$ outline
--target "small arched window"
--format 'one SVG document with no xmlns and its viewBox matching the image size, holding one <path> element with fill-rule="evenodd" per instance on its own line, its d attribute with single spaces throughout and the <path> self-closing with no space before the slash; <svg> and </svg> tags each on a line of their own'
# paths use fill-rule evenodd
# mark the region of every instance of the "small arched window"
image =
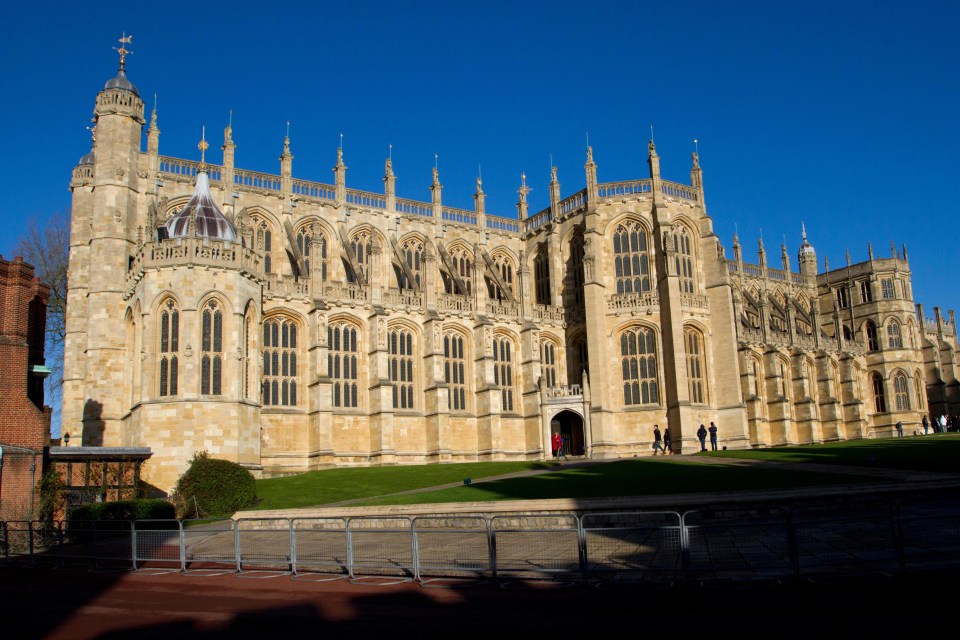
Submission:
<svg viewBox="0 0 960 640">
<path fill-rule="evenodd" d="M 892 349 L 897 349 L 902 348 L 902 338 L 900 324 L 895 320 L 890 320 L 887 326 L 888 346 Z"/>
<path fill-rule="evenodd" d="M 513 267 L 508 258 L 504 254 L 499 254 L 493 257 L 494 268 L 497 273 L 505 285 L 512 288 L 513 280 Z M 487 281 L 489 298 L 495 300 L 500 301 L 507 300 L 508 296 L 492 278 L 488 278 Z"/>
</svg>

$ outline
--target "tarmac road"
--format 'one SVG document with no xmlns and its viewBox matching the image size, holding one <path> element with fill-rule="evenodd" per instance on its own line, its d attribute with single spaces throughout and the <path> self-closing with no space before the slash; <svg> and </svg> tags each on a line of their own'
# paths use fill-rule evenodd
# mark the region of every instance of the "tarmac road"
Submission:
<svg viewBox="0 0 960 640">
<path fill-rule="evenodd" d="M 676 586 L 670 588 L 566 586 L 482 586 L 428 588 L 412 582 L 392 585 L 354 584 L 347 581 L 304 582 L 286 576 L 265 578 L 136 573 L 99 573 L 0 566 L 0 599 L 4 608 L 1 636 L 12 639 L 159 638 L 166 640 L 247 638 L 414 637 L 475 638 L 559 635 L 566 637 L 669 632 L 747 636 L 799 637 L 821 632 L 893 635 L 939 629 L 953 618 L 948 603 L 938 604 L 939 594 L 948 594 L 959 575 L 872 576 L 833 582 L 736 587 Z"/>
</svg>

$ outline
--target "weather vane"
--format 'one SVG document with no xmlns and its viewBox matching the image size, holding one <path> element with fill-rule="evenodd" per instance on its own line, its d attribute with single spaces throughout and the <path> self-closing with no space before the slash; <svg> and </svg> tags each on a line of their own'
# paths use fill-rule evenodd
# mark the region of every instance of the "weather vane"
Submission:
<svg viewBox="0 0 960 640">
<path fill-rule="evenodd" d="M 122 37 L 117 41 L 122 45 L 119 48 L 113 47 L 120 55 L 120 70 L 123 71 L 125 67 L 125 57 L 133 53 L 132 51 L 127 49 L 126 45 L 130 44 L 132 40 L 133 35 L 127 36 L 124 31 Z"/>
</svg>

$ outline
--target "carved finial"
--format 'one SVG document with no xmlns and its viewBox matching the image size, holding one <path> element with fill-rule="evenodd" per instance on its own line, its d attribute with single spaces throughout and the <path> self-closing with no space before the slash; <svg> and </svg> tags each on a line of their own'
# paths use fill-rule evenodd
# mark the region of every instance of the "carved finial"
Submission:
<svg viewBox="0 0 960 640">
<path fill-rule="evenodd" d="M 200 170 L 205 172 L 206 168 L 205 157 L 205 152 L 209 147 L 209 145 L 205 139 L 205 125 L 202 128 L 202 139 L 198 144 L 198 148 L 201 152 Z"/>
<path fill-rule="evenodd" d="M 338 147 L 337 154 L 337 160 L 336 167 L 340 168 L 344 166 L 343 159 L 343 153 L 342 146 Z M 342 138 L 342 133 L 341 136 Z"/>
<path fill-rule="evenodd" d="M 897 255 L 895 244 L 895 241 L 891 241 L 891 256 L 896 259 Z"/>
<path fill-rule="evenodd" d="M 133 35 L 127 36 L 124 31 L 122 37 L 118 40 L 121 45 L 119 48 L 113 47 L 120 55 L 119 70 L 119 75 L 125 75 L 125 59 L 127 55 L 131 55 L 133 51 L 127 49 L 126 45 L 130 44 L 132 40 Z"/>
<path fill-rule="evenodd" d="M 692 155 L 693 169 L 700 169 L 699 160 L 698 143 L 698 139 L 694 139 L 695 149 Z"/>
<path fill-rule="evenodd" d="M 284 139 L 283 148 L 283 155 L 290 155 L 290 123 L 289 119 L 286 123 L 286 134 Z"/>
<path fill-rule="evenodd" d="M 847 248 L 845 252 L 846 262 L 847 266 L 851 266 L 851 257 L 849 249 Z"/>
<path fill-rule="evenodd" d="M 801 224 L 802 230 L 802 240 L 805 241 L 807 240 L 807 234 L 805 228 L 805 224 L 802 220 Z"/>
<path fill-rule="evenodd" d="M 557 172 L 557 167 L 555 166 L 551 166 L 551 183 L 555 183 L 558 181 Z"/>
<path fill-rule="evenodd" d="M 873 261 L 874 257 L 872 246 L 872 242 L 868 242 L 868 257 L 870 261 Z"/>
<path fill-rule="evenodd" d="M 224 144 L 226 145 L 233 144 L 232 135 L 232 108 L 229 112 L 228 124 L 224 131 Z"/>
</svg>

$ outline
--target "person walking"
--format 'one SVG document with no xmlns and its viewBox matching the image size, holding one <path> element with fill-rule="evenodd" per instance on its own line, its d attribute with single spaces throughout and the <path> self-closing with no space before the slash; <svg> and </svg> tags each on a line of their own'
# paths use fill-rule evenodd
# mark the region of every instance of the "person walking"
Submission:
<svg viewBox="0 0 960 640">
<path fill-rule="evenodd" d="M 922 419 L 922 424 L 924 431 L 924 435 L 928 435 L 929 425 L 928 417 L 925 414 Z"/>
<path fill-rule="evenodd" d="M 944 413 L 939 418 L 939 432 L 946 433 L 947 429 L 947 419 Z"/>
<path fill-rule="evenodd" d="M 558 432 L 554 432 L 552 436 L 551 443 L 552 445 L 553 457 L 559 459 L 561 453 L 562 447 L 562 435 Z"/>
<path fill-rule="evenodd" d="M 665 454 L 672 454 L 672 441 L 669 427 L 666 427 L 663 433 L 663 438 Z"/>
<path fill-rule="evenodd" d="M 660 431 L 658 425 L 655 425 L 654 430 L 653 455 L 655 456 L 659 450 L 663 455 L 666 455 L 662 445 L 662 436 Z"/>
<path fill-rule="evenodd" d="M 709 431 L 711 447 L 713 451 L 717 451 L 717 426 L 712 421 L 708 430 Z"/>
<path fill-rule="evenodd" d="M 895 426 L 897 432 L 897 436 L 901 438 L 903 437 L 903 426 L 902 421 L 898 421 Z"/>
<path fill-rule="evenodd" d="M 706 441 L 707 431 L 703 423 L 701 423 L 698 430 L 696 434 L 699 440 L 701 448 L 700 451 L 706 451 Z"/>
</svg>

